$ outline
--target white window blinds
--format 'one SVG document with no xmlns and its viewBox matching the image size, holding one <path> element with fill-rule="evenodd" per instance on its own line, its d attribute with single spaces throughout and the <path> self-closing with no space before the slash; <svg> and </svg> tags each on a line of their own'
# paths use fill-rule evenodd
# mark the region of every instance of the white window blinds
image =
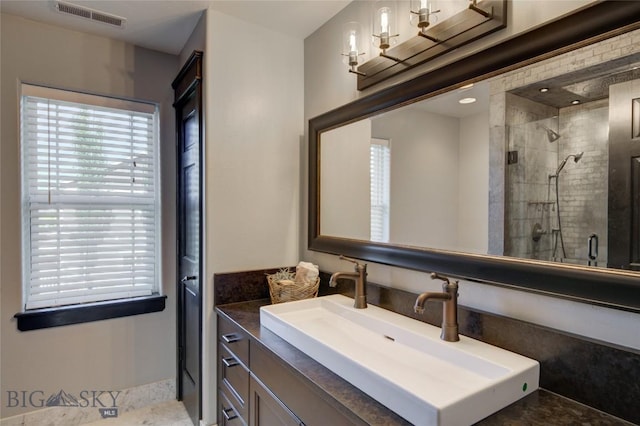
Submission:
<svg viewBox="0 0 640 426">
<path fill-rule="evenodd" d="M 113 99 L 24 85 L 21 108 L 23 177 L 22 187 L 23 231 L 23 264 L 25 308 L 30 309 L 149 295 L 159 290 L 159 197 L 157 147 L 157 115 L 155 105 Z"/>
<path fill-rule="evenodd" d="M 372 241 L 381 242 L 389 242 L 390 178 L 390 140 L 373 138 L 371 142 L 370 149 L 370 179 L 371 207 L 370 236 Z"/>
</svg>

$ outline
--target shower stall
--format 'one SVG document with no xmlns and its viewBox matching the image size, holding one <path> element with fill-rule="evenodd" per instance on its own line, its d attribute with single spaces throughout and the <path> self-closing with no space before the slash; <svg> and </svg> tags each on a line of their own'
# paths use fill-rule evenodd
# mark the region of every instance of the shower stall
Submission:
<svg viewBox="0 0 640 426">
<path fill-rule="evenodd" d="M 595 103 L 588 106 L 556 111 L 554 116 L 506 126 L 508 158 L 506 168 L 504 250 L 506 255 L 525 258 L 606 267 L 608 146 L 608 109 L 606 104 Z"/>
</svg>

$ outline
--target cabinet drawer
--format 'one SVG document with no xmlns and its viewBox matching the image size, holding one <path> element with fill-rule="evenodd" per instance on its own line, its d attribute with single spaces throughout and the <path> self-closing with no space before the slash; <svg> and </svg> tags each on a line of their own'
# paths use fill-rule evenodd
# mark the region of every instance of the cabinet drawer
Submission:
<svg viewBox="0 0 640 426">
<path fill-rule="evenodd" d="M 241 331 L 239 327 L 231 322 L 219 316 L 218 317 L 218 331 L 219 341 L 225 345 L 245 366 L 249 366 L 249 340 L 243 331 Z"/>
<path fill-rule="evenodd" d="M 229 396 L 222 390 L 220 390 L 219 395 L 219 403 L 218 424 L 223 426 L 227 425 L 232 426 L 247 426 L 246 417 L 243 418 L 241 414 L 230 400 Z"/>
<path fill-rule="evenodd" d="M 221 387 L 230 395 L 229 399 L 242 416 L 246 418 L 248 410 L 249 386 L 249 372 L 245 367 L 224 344 L 220 343 L 218 347 L 220 371 L 220 379 Z"/>
</svg>

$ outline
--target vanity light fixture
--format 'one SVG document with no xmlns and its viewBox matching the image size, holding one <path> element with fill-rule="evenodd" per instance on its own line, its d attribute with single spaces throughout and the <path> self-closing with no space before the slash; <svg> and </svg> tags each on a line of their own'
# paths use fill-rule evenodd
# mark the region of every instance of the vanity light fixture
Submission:
<svg viewBox="0 0 640 426">
<path fill-rule="evenodd" d="M 411 0 L 402 2 L 385 0 L 371 0 L 372 8 L 372 42 L 376 49 L 380 49 L 380 55 L 373 55 L 369 60 L 358 66 L 358 71 L 366 74 L 356 77 L 359 91 L 435 58 L 468 43 L 507 26 L 506 5 L 513 0 L 465 0 L 455 7 L 460 10 L 445 18 L 441 14 L 434 16 L 439 8 L 436 0 Z M 410 4 L 412 21 L 421 30 L 402 42 L 396 39 L 398 35 L 395 13 L 399 4 Z M 438 25 L 433 25 L 438 16 Z"/>
<path fill-rule="evenodd" d="M 366 76 L 366 74 L 357 70 L 358 61 L 358 57 L 365 54 L 364 52 L 360 52 L 361 38 L 362 33 L 360 23 L 353 21 L 345 24 L 343 28 L 343 35 L 342 39 L 343 45 L 342 51 L 348 53 L 341 53 L 345 58 L 346 62 L 349 67 L 348 72 L 359 75 Z"/>
<path fill-rule="evenodd" d="M 437 43 L 438 39 L 430 35 L 426 32 L 428 26 L 431 24 L 430 19 L 431 15 L 434 15 L 440 12 L 440 10 L 434 10 L 434 4 L 433 0 L 411 0 L 410 7 L 410 20 L 413 24 L 417 16 L 417 26 L 419 29 L 418 35 L 419 35 Z M 433 17 L 437 20 L 437 17 Z"/>
<path fill-rule="evenodd" d="M 380 0 L 375 2 L 374 7 L 373 26 L 373 30 L 372 34 L 374 42 L 377 41 L 377 46 L 381 51 L 380 56 L 399 61 L 395 58 L 391 57 L 386 54 L 386 50 L 391 47 L 391 44 L 395 44 L 394 38 L 399 36 L 399 34 L 394 32 L 396 28 L 395 15 L 395 3 L 390 1 Z"/>
<path fill-rule="evenodd" d="M 472 97 L 466 97 L 468 98 L 463 98 L 458 101 L 461 104 L 470 104 L 476 102 L 477 99 Z"/>
</svg>

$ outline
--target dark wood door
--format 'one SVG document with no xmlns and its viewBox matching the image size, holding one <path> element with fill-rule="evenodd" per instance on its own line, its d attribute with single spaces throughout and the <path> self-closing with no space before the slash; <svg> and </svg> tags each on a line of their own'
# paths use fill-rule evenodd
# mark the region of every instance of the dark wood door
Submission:
<svg viewBox="0 0 640 426">
<path fill-rule="evenodd" d="M 202 227 L 202 119 L 201 110 L 202 88 L 202 52 L 194 52 L 172 84 L 175 94 L 177 153 L 177 279 L 176 287 L 177 313 L 177 387 L 178 399 L 182 400 L 194 424 L 198 426 L 202 413 L 201 389 L 202 345 L 202 299 L 201 294 L 202 272 L 202 247 L 201 243 Z"/>
<path fill-rule="evenodd" d="M 609 183 L 608 234 L 608 266 L 614 268 L 640 270 L 640 79 L 610 86 L 609 125 Z"/>
</svg>

